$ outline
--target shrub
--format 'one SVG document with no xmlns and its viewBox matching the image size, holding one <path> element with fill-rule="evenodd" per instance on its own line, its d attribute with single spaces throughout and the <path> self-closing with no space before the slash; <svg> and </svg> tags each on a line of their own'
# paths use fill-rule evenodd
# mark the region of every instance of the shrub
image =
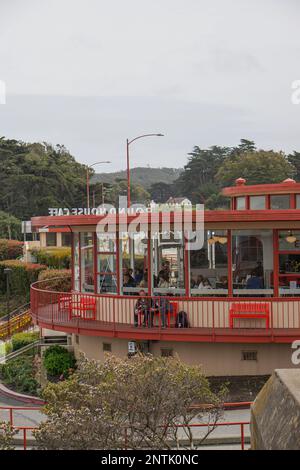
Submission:
<svg viewBox="0 0 300 470">
<path fill-rule="evenodd" d="M 15 351 L 20 349 L 25 346 L 34 342 L 39 339 L 39 332 L 23 332 L 19 333 L 16 333 L 12 338 L 11 343 L 12 347 L 12 351 Z"/>
<path fill-rule="evenodd" d="M 62 270 L 51 269 L 47 269 L 40 272 L 38 279 L 39 281 L 43 281 L 43 289 L 56 291 L 63 292 L 69 292 L 72 287 L 72 283 L 71 270 L 64 269 Z"/>
<path fill-rule="evenodd" d="M 45 265 L 53 269 L 69 269 L 71 262 L 71 248 L 64 247 L 60 248 L 54 247 L 56 248 L 50 248 L 34 249 L 31 251 L 32 255 L 36 257 L 36 261 L 41 264 Z"/>
<path fill-rule="evenodd" d="M 22 256 L 23 254 L 23 243 L 19 241 L 15 240 L 0 239 L 0 261 L 12 259 L 16 259 Z"/>
<path fill-rule="evenodd" d="M 63 374 L 66 378 L 69 374 L 69 369 L 73 369 L 75 367 L 76 361 L 73 353 L 71 353 L 65 348 L 61 346 L 57 345 L 51 346 L 45 351 L 43 361 L 44 366 L 47 372 L 47 376 L 54 378 L 59 376 Z"/>
<path fill-rule="evenodd" d="M 10 288 L 11 292 L 15 295 L 23 295 L 29 298 L 30 285 L 34 282 L 38 280 L 38 274 L 47 267 L 39 264 L 27 263 L 22 262 L 18 260 L 8 260 L 6 261 L 0 261 L 0 293 L 4 294 L 6 291 L 6 277 L 4 273 L 4 269 L 7 268 L 13 269 L 10 275 Z"/>
<path fill-rule="evenodd" d="M 24 356 L 14 359 L 0 366 L 0 377 L 3 382 L 8 386 L 14 389 L 15 391 L 23 393 L 28 393 L 33 395 L 37 395 L 38 384 L 35 378 L 35 373 L 33 363 L 33 357 L 29 355 L 24 355 Z"/>
</svg>

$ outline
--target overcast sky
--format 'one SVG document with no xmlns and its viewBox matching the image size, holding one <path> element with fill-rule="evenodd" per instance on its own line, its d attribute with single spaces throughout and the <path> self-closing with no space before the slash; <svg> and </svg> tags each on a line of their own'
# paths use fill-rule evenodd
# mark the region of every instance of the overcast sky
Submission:
<svg viewBox="0 0 300 470">
<path fill-rule="evenodd" d="M 231 146 L 237 144 L 240 138 L 254 139 L 259 147 L 289 151 L 300 150 L 300 106 L 291 103 L 292 82 L 300 78 L 300 0 L 58 0 L 0 0 L 0 80 L 5 81 L 7 93 L 5 106 L 0 104 L 0 134 L 9 138 L 65 144 L 79 161 L 89 164 L 102 159 L 113 161 L 104 168 L 109 171 L 125 168 L 125 140 L 141 133 L 162 132 L 166 137 L 140 140 L 131 146 L 131 166 L 183 166 L 193 146 L 206 147 L 215 144 Z"/>
</svg>

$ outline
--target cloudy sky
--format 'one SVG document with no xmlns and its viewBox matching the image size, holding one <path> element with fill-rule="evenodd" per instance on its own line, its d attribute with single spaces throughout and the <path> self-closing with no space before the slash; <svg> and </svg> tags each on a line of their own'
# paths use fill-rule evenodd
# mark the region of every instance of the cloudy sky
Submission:
<svg viewBox="0 0 300 470">
<path fill-rule="evenodd" d="M 187 154 L 195 144 L 204 147 L 216 144 L 233 146 L 242 138 L 254 139 L 259 147 L 280 149 L 287 151 L 300 150 L 300 106 L 291 103 L 292 82 L 300 78 L 300 37 L 299 32 L 300 2 L 295 0 L 44 0 L 0 0 L 0 79 L 6 83 L 6 104 L 0 105 L 0 135 L 27 141 L 42 141 L 65 144 L 79 161 L 89 164 L 102 159 L 113 161 L 104 168 L 108 171 L 125 168 L 125 140 L 141 133 L 162 132 L 165 138 L 150 138 L 138 141 L 131 148 L 132 166 L 142 165 L 179 167 L 186 163 Z"/>
</svg>

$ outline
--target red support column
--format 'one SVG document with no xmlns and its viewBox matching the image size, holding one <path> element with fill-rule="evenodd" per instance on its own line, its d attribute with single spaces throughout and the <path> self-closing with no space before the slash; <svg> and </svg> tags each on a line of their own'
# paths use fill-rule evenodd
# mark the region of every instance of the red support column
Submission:
<svg viewBox="0 0 300 470">
<path fill-rule="evenodd" d="M 75 233 L 71 232 L 71 269 L 71 276 L 72 290 L 74 290 L 75 283 L 74 276 L 74 256 L 74 234 Z"/>
<path fill-rule="evenodd" d="M 277 229 L 273 229 L 273 283 L 274 297 L 279 297 L 279 257 L 278 253 L 279 249 L 278 242 L 278 231 Z"/>
<path fill-rule="evenodd" d="M 233 296 L 233 287 L 232 278 L 233 280 L 232 271 L 232 235 L 231 230 L 227 230 L 227 248 L 228 268 L 228 296 L 231 297 Z"/>
<path fill-rule="evenodd" d="M 292 209 L 296 209 L 296 194 L 291 194 L 290 197 L 290 208 Z"/>
<path fill-rule="evenodd" d="M 96 295 L 97 291 L 97 286 L 98 282 L 97 275 L 97 254 L 98 250 L 97 249 L 97 235 L 96 231 L 93 235 L 93 249 L 94 267 L 93 265 L 94 273 L 94 292 Z"/>
<path fill-rule="evenodd" d="M 122 266 L 120 266 L 120 237 L 119 228 L 116 233 L 116 260 L 117 278 L 117 294 L 120 295 L 121 291 L 121 287 L 120 283 L 121 275 L 120 271 L 122 268 Z"/>
<path fill-rule="evenodd" d="M 185 233 L 184 236 L 184 267 L 185 273 L 184 271 L 185 291 L 185 295 L 186 297 L 190 297 L 190 261 L 189 256 L 190 256 L 188 248 L 188 241 L 185 236 Z"/>
<path fill-rule="evenodd" d="M 152 254 L 151 234 L 151 230 L 148 231 L 147 250 L 147 258 L 148 278 L 148 296 L 152 296 L 152 258 L 153 252 Z"/>
</svg>

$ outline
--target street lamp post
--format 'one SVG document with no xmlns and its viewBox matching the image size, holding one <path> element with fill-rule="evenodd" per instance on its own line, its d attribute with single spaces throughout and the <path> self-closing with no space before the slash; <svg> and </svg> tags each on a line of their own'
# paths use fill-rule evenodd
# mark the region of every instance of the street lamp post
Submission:
<svg viewBox="0 0 300 470">
<path fill-rule="evenodd" d="M 8 334 L 10 334 L 10 275 L 12 271 L 12 269 L 10 268 L 5 268 L 4 271 L 4 273 L 6 277 L 6 291 L 7 309 L 7 316 L 8 330 Z"/>
<path fill-rule="evenodd" d="M 111 161 L 99 161 L 101 162 L 96 162 L 92 164 L 87 166 L 86 179 L 86 184 L 87 202 L 87 209 L 91 208 L 90 207 L 90 187 L 89 189 L 90 183 L 89 185 L 90 177 L 89 172 L 90 168 L 91 168 L 96 165 L 100 164 L 111 163 Z"/>
<path fill-rule="evenodd" d="M 135 141 L 142 138 L 156 136 L 160 137 L 164 136 L 163 134 L 155 133 L 150 133 L 152 134 L 147 134 L 141 135 L 136 137 L 131 140 L 127 139 L 126 142 L 126 146 L 127 166 L 127 206 L 130 207 L 131 205 L 130 185 L 130 165 L 129 150 L 129 146 Z"/>
</svg>

